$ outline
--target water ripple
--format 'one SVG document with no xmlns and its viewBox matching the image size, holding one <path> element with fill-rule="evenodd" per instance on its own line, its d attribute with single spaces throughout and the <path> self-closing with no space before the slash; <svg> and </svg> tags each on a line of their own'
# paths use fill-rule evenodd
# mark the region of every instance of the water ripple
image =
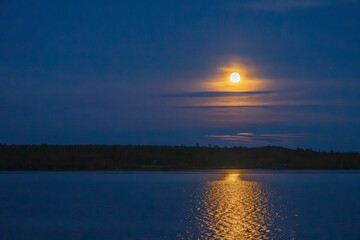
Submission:
<svg viewBox="0 0 360 240">
<path fill-rule="evenodd" d="M 192 211 L 193 220 L 189 220 L 187 235 L 178 237 L 182 239 L 264 239 L 282 238 L 282 219 L 274 209 L 275 209 L 271 200 L 272 195 L 272 190 L 264 184 L 255 181 L 251 181 L 243 179 L 240 174 L 228 174 L 222 179 L 204 183 L 199 191 L 193 197 L 195 206 Z"/>
</svg>

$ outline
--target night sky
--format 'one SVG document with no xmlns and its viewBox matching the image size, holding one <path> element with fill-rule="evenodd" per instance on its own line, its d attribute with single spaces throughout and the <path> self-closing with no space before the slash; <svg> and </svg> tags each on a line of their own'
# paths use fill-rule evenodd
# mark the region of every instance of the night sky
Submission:
<svg viewBox="0 0 360 240">
<path fill-rule="evenodd" d="M 302 0 L 281 0 L 225 1 L 221 0 L 145 1 L 91 0 L 33 1 L 1 0 L 0 8 L 0 143 L 13 144 L 115 144 L 190 145 L 201 144 L 255 146 L 272 145 L 342 151 L 360 151 L 360 1 Z M 229 78 L 232 72 L 238 72 L 241 76 L 239 83 L 232 83 Z"/>
</svg>

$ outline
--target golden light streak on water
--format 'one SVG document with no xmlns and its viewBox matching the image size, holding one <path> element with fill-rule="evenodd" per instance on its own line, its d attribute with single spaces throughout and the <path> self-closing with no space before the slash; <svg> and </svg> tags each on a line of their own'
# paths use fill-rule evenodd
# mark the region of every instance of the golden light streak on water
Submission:
<svg viewBox="0 0 360 240">
<path fill-rule="evenodd" d="M 230 173 L 222 179 L 205 183 L 197 196 L 195 196 L 196 208 L 192 210 L 196 220 L 191 223 L 197 226 L 191 225 L 188 231 L 189 236 L 182 239 L 271 239 L 279 237 L 282 231 L 281 227 L 281 218 L 275 211 L 270 200 L 271 190 L 259 182 L 244 180 L 240 174 Z"/>
</svg>

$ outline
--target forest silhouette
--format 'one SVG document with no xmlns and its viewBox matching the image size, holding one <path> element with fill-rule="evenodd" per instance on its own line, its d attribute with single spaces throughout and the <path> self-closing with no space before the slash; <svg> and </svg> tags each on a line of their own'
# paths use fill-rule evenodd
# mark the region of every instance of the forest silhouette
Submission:
<svg viewBox="0 0 360 240">
<path fill-rule="evenodd" d="M 157 146 L 135 145 L 51 145 L 43 144 L 41 145 L 0 145 L 0 170 L 4 171 L 27 170 L 55 171 L 98 170 L 181 170 L 204 169 L 360 169 L 360 153 L 356 152 L 339 153 L 331 151 L 327 152 L 314 151 L 310 149 L 298 149 L 294 150 L 275 146 L 256 147 L 252 148 L 239 147 L 197 146 L 193 147 L 181 146 Z"/>
</svg>

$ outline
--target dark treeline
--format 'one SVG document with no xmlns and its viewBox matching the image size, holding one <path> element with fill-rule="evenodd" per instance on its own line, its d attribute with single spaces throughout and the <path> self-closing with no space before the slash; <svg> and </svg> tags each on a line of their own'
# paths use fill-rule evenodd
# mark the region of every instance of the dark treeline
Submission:
<svg viewBox="0 0 360 240">
<path fill-rule="evenodd" d="M 0 145 L 0 170 L 4 171 L 9 170 L 130 170 L 175 170 L 198 169 L 241 168 L 276 169 L 360 169 L 360 153 L 354 152 L 345 153 L 327 152 L 319 152 L 308 149 L 301 149 L 293 150 L 280 147 L 271 146 L 251 148 L 241 147 L 221 148 L 216 146 L 200 147 L 171 146 L 113 145 L 44 145 Z"/>
</svg>

